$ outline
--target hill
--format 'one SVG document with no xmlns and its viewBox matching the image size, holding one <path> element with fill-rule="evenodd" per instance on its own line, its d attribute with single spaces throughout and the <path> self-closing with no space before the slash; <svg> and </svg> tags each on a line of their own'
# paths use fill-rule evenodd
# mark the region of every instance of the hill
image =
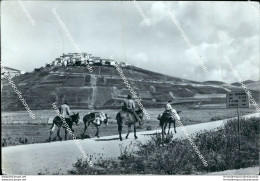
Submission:
<svg viewBox="0 0 260 181">
<path fill-rule="evenodd" d="M 31 109 L 52 109 L 52 103 L 60 104 L 65 101 L 68 101 L 72 108 L 119 108 L 122 101 L 130 92 L 114 66 L 102 66 L 92 65 L 93 71 L 91 74 L 86 66 L 48 66 L 37 69 L 30 73 L 14 77 L 13 80 L 19 90 L 22 94 Z M 225 98 L 219 96 L 203 99 L 201 95 L 213 94 L 222 95 L 230 91 L 237 90 L 242 90 L 242 88 L 237 86 L 232 86 L 228 87 L 214 84 L 198 82 L 179 78 L 158 73 L 132 66 L 127 66 L 123 68 L 123 73 L 130 83 L 132 88 L 136 91 L 144 106 L 151 107 L 164 104 L 169 100 L 174 100 L 175 103 L 185 103 L 189 105 L 195 102 L 201 102 L 202 100 L 206 103 L 225 103 Z M 24 110 L 24 106 L 9 83 L 4 78 L 3 82 L 2 99 L 2 110 Z M 259 91 L 254 91 L 253 94 L 258 99 Z"/>
<path fill-rule="evenodd" d="M 247 80 L 242 82 L 245 84 L 246 86 L 246 84 L 255 83 L 256 81 L 251 80 Z M 233 82 L 235 83 L 231 83 L 231 85 L 238 86 L 242 85 L 238 82 Z"/>
<path fill-rule="evenodd" d="M 250 80 L 245 80 L 247 81 L 243 81 L 243 82 L 246 86 L 248 89 L 259 91 L 260 89 L 260 80 L 256 81 Z M 230 84 L 236 86 L 240 86 L 242 85 L 238 82 L 234 82 L 236 83 L 234 83 Z"/>
</svg>

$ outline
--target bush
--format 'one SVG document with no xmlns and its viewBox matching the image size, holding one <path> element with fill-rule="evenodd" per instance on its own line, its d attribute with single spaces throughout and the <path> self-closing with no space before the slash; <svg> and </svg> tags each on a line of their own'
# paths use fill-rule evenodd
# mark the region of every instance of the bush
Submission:
<svg viewBox="0 0 260 181">
<path fill-rule="evenodd" d="M 210 121 L 214 121 L 224 119 L 223 117 L 219 116 L 215 116 L 211 118 Z"/>
<path fill-rule="evenodd" d="M 2 147 L 11 146 L 24 144 L 28 144 L 33 141 L 27 137 L 21 136 L 16 136 L 10 135 L 6 134 L 8 135 L 3 135 L 2 142 Z"/>
<path fill-rule="evenodd" d="M 241 120 L 241 150 L 238 149 L 238 136 L 237 138 L 238 127 L 237 120 L 232 120 L 226 123 L 223 128 L 218 129 L 217 131 L 201 132 L 197 133 L 194 137 L 194 142 L 207 162 L 208 166 L 204 166 L 201 160 L 191 145 L 188 139 L 172 139 L 173 135 L 168 135 L 163 145 L 160 134 L 155 134 L 149 142 L 144 145 L 137 145 L 138 151 L 133 152 L 133 148 L 131 151 L 131 145 L 127 148 L 121 148 L 122 152 L 118 160 L 112 159 L 105 159 L 101 158 L 95 163 L 93 168 L 89 167 L 86 161 L 78 160 L 74 167 L 75 168 L 67 173 L 72 174 L 113 174 L 182 174 L 200 174 L 208 172 L 222 171 L 232 169 L 244 168 L 259 165 L 259 144 L 258 140 L 259 134 L 259 118 L 252 118 L 247 120 Z"/>
<path fill-rule="evenodd" d="M 146 130 L 152 130 L 152 127 L 151 126 L 147 126 Z"/>
</svg>

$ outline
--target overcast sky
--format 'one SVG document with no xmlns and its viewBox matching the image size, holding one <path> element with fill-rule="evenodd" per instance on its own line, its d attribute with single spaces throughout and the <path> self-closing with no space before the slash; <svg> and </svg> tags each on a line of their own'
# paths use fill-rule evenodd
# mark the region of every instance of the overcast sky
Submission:
<svg viewBox="0 0 260 181">
<path fill-rule="evenodd" d="M 256 2 L 251 5 L 246 2 L 137 2 L 145 15 L 152 22 L 148 27 L 133 1 L 122 2 L 64 1 L 39 1 L 35 2 L 25 1 L 24 5 L 35 22 L 34 27 L 17 1 L 10 2 L 1 2 L 1 31 L 2 65 L 26 71 L 30 71 L 51 62 L 64 53 L 76 52 L 75 48 L 64 32 L 52 11 L 54 7 L 71 35 L 82 51 L 103 58 L 109 58 L 112 54 L 115 60 L 127 62 L 136 66 L 158 72 L 182 78 L 199 81 L 214 80 L 224 81 L 229 83 L 237 81 L 230 68 L 224 61 L 224 56 L 228 56 L 238 70 L 242 80 L 259 80 L 259 6 Z M 169 15 L 168 7 L 175 16 L 190 42 L 194 45 L 195 49 L 209 71 L 204 72 L 197 58 L 187 44 Z"/>
</svg>

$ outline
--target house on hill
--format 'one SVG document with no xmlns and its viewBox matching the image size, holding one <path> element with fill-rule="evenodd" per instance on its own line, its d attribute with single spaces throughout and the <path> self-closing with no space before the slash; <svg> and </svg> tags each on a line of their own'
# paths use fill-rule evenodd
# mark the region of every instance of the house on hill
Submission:
<svg viewBox="0 0 260 181">
<path fill-rule="evenodd" d="M 60 56 L 61 57 L 55 59 L 52 63 L 48 65 L 55 66 L 87 66 L 87 64 L 91 65 L 102 66 L 115 66 L 116 62 L 116 61 L 109 59 L 102 59 L 99 57 L 92 56 L 92 54 L 84 53 L 72 53 L 64 54 Z M 130 66 L 130 64 L 122 62 L 121 63 L 120 61 L 119 66 L 124 67 Z"/>
<path fill-rule="evenodd" d="M 110 59 L 102 59 L 102 65 L 111 66 L 115 66 L 115 61 Z"/>
</svg>

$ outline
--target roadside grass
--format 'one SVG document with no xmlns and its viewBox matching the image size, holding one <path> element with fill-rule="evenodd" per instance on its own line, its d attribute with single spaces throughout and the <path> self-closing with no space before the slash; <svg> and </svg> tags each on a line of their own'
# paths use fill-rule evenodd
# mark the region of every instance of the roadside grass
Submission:
<svg viewBox="0 0 260 181">
<path fill-rule="evenodd" d="M 73 169 L 68 171 L 68 174 L 79 175 L 109 175 L 132 174 L 145 174 L 168 175 L 189 175 L 204 174 L 210 172 L 222 171 L 226 170 L 244 168 L 255 166 L 259 166 L 259 124 L 260 118 L 241 119 L 241 150 L 238 149 L 238 128 L 237 119 L 230 120 L 222 127 L 217 130 L 210 131 L 208 132 L 202 131 L 193 136 L 194 142 L 207 162 L 208 166 L 205 167 L 196 152 L 195 152 L 188 139 L 172 139 L 172 135 L 169 134 L 164 144 L 162 144 L 160 134 L 151 137 L 151 140 L 147 143 L 143 145 L 139 144 L 131 144 L 124 148 L 121 148 L 121 156 L 117 159 L 108 159 L 100 158 L 98 161 L 94 162 L 94 167 L 89 167 L 86 161 L 80 159 L 74 164 Z M 139 151 L 133 151 L 133 147 L 137 146 Z"/>
<path fill-rule="evenodd" d="M 50 129 L 51 125 L 51 124 L 2 124 L 2 147 L 18 145 L 26 144 L 43 143 L 49 142 Z M 117 125 L 118 124 L 109 122 L 109 126 L 105 126 L 104 124 L 101 125 L 100 130 L 100 136 L 106 136 L 113 135 L 117 134 Z M 84 129 L 84 124 L 80 123 L 77 127 L 74 123 L 73 128 L 75 130 L 74 135 L 79 139 L 83 138 L 82 137 L 81 135 Z M 88 129 L 85 134 L 84 138 L 95 137 L 96 129 L 93 125 L 90 125 Z M 57 127 L 56 127 L 52 135 L 52 140 L 50 141 L 59 141 L 58 137 L 57 136 Z M 65 132 L 63 128 L 60 131 L 60 136 L 62 137 L 62 141 L 65 141 L 64 136 L 65 136 Z M 125 134 L 127 131 L 127 127 L 126 126 L 123 130 Z M 68 139 L 72 139 L 69 134 L 68 135 Z"/>
<path fill-rule="evenodd" d="M 49 124 L 55 116 L 55 111 L 51 110 L 35 110 L 36 120 L 32 120 L 28 117 L 28 113 L 25 111 L 13 112 L 9 112 L 3 113 L 2 118 L 2 147 L 11 146 L 24 144 L 43 143 L 48 142 L 49 135 L 51 124 Z M 232 110 L 222 109 L 218 109 L 214 110 L 184 110 L 180 115 L 183 125 L 189 125 L 218 120 L 236 116 L 236 111 Z M 111 117 L 108 127 L 102 124 L 100 128 L 100 136 L 109 136 L 118 134 L 118 129 L 116 121 L 115 116 L 118 110 L 99 110 L 109 114 Z M 145 120 L 145 124 L 140 127 L 137 127 L 137 132 L 142 131 L 151 130 L 155 130 L 160 129 L 159 125 L 159 121 L 156 119 L 159 113 L 163 113 L 163 109 L 151 108 L 147 110 L 150 114 L 152 119 L 148 120 Z M 82 133 L 84 129 L 84 125 L 81 121 L 78 127 L 73 124 L 74 133 L 76 137 L 80 139 Z M 85 138 L 93 138 L 96 132 L 96 128 L 91 124 L 90 126 L 85 134 Z M 246 109 L 241 111 L 241 115 L 252 113 L 254 113 L 254 109 Z M 80 118 L 82 119 L 87 112 L 86 110 L 75 110 L 74 112 L 80 112 Z M 53 133 L 53 137 L 52 141 L 59 141 L 56 137 L 57 131 L 57 127 Z M 61 129 L 60 133 L 63 140 L 64 140 L 64 129 Z M 127 133 L 127 126 L 123 126 L 123 133 Z M 182 110 L 181 107 L 175 109 Z"/>
<path fill-rule="evenodd" d="M 44 143 L 49 142 L 49 137 L 51 124 L 2 124 L 2 147 L 12 146 L 25 144 Z M 118 124 L 114 121 L 109 121 L 108 127 L 101 123 L 100 132 L 100 137 L 106 136 L 117 135 L 118 133 Z M 149 127 L 149 129 L 154 130 L 159 129 L 159 121 L 150 121 L 142 126 L 137 126 L 137 132 L 146 131 L 146 128 Z M 82 139 L 82 133 L 84 129 L 84 124 L 80 123 L 77 127 L 74 123 L 72 128 L 75 130 L 74 134 L 78 139 Z M 96 127 L 91 124 L 85 134 L 83 139 L 92 138 L 98 138 L 94 136 L 96 132 Z M 57 134 L 57 126 L 52 135 L 52 141 L 59 141 Z M 64 140 L 65 132 L 63 128 L 60 131 L 60 136 L 62 137 L 62 141 L 66 141 Z M 123 126 L 122 134 L 129 132 L 127 126 Z M 67 138 L 72 139 L 69 135 L 69 133 Z M 132 130 L 133 132 L 133 127 Z"/>
<path fill-rule="evenodd" d="M 6 134 L 2 139 L 2 147 L 9 146 L 11 146 L 23 144 L 28 144 L 28 143 L 33 141 L 31 140 L 30 139 L 30 138 L 22 136 L 23 135 L 19 136 L 18 135 L 14 136 L 10 134 Z"/>
</svg>

